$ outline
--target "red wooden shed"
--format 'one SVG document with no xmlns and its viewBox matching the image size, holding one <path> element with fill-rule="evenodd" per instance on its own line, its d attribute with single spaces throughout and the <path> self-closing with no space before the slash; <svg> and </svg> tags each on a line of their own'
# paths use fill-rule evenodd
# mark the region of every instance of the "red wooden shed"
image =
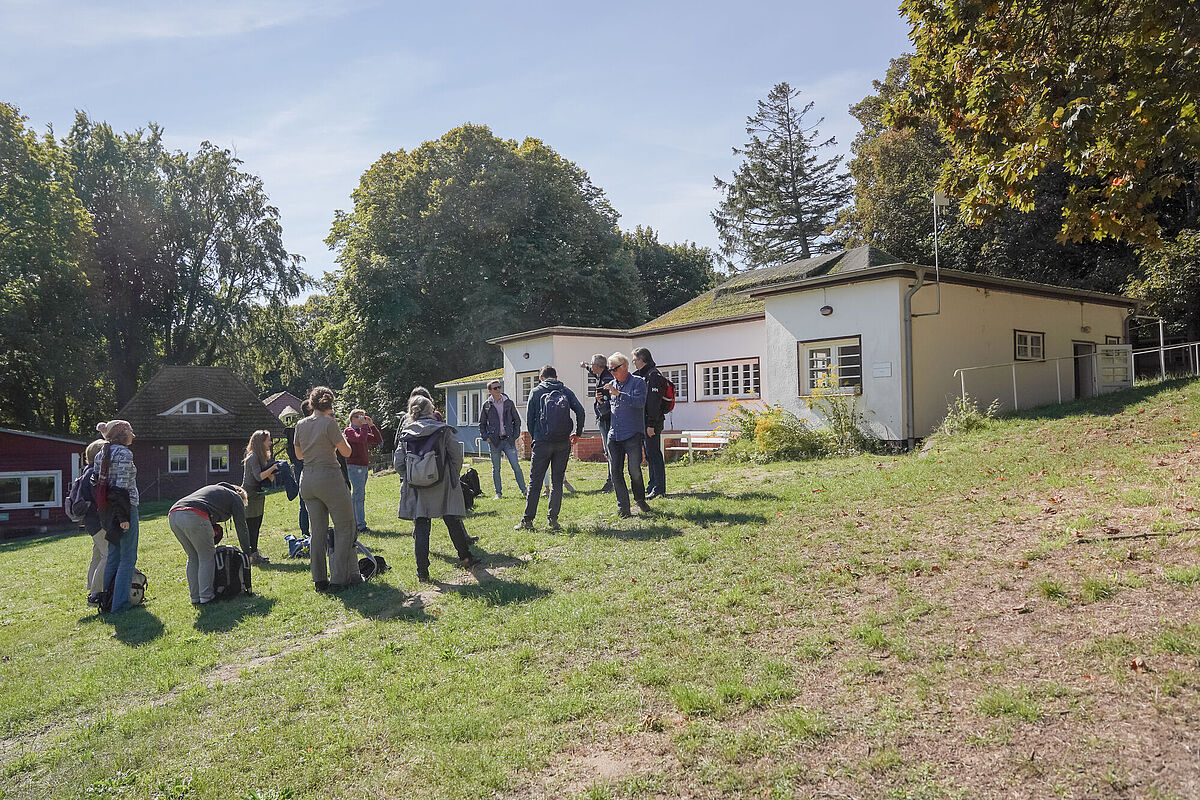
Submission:
<svg viewBox="0 0 1200 800">
<path fill-rule="evenodd" d="M 80 473 L 86 442 L 49 435 L 0 428 L 0 539 L 19 533 L 41 532 L 74 526 L 64 510 L 64 501 L 72 482 Z"/>
</svg>

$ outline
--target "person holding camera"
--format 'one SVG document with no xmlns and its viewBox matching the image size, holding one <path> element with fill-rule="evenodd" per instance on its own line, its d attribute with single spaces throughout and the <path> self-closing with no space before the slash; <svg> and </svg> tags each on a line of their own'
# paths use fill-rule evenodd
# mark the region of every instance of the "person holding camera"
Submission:
<svg viewBox="0 0 1200 800">
<path fill-rule="evenodd" d="M 492 464 L 495 499 L 502 499 L 501 458 L 506 457 L 510 464 L 522 497 L 528 493 L 515 442 L 520 436 L 522 423 L 513 401 L 503 393 L 500 380 L 492 380 L 487 387 L 490 397 L 483 404 L 478 422 L 480 436 L 488 442 Z"/>
<path fill-rule="evenodd" d="M 351 449 L 351 454 L 346 457 L 347 467 L 347 476 L 351 485 L 351 496 L 355 514 L 357 534 L 369 532 L 365 517 L 365 490 L 368 479 L 370 459 L 369 450 L 383 442 L 381 433 L 365 410 L 355 408 L 350 415 L 350 425 L 344 429 L 343 434 Z"/>
<path fill-rule="evenodd" d="M 586 362 L 581 362 L 581 367 L 588 370 L 596 377 L 597 383 L 594 405 L 594 410 L 601 435 L 603 451 L 609 466 L 609 474 L 601 491 L 605 492 L 612 491 L 613 486 L 611 472 L 613 459 L 609 451 L 609 433 L 611 425 L 611 406 L 607 386 L 613 380 L 613 376 L 607 365 L 607 357 L 602 354 L 595 354 L 590 364 Z"/>
<path fill-rule="evenodd" d="M 612 408 L 609 436 L 610 452 L 614 457 L 610 470 L 618 505 L 618 517 L 625 518 L 631 517 L 630 490 L 640 511 L 652 512 L 645 499 L 645 488 L 641 471 L 642 451 L 646 433 L 645 411 L 647 392 L 646 381 L 629 370 L 628 357 L 618 352 L 608 357 L 608 366 L 614 378 L 607 386 Z M 625 480 L 626 461 L 629 475 L 628 489 Z"/>
<path fill-rule="evenodd" d="M 664 388 L 667 380 L 656 365 L 650 351 L 646 348 L 640 347 L 633 351 L 634 374 L 644 379 L 647 386 L 647 394 L 645 412 L 646 437 L 644 445 L 648 476 L 647 483 L 647 499 L 664 496 L 666 492 L 665 462 L 663 449 L 662 436 L 666 416 L 663 408 Z"/>
</svg>

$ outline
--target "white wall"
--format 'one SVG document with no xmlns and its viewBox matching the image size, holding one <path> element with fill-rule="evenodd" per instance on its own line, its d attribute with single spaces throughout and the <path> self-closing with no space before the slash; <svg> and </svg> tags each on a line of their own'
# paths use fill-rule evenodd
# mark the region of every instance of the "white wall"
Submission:
<svg viewBox="0 0 1200 800">
<path fill-rule="evenodd" d="M 577 395 L 586 412 L 585 430 L 598 430 L 592 406 L 591 396 L 587 393 L 586 374 L 579 364 L 583 361 L 590 361 L 594 353 L 630 352 L 630 340 L 626 338 L 549 335 L 535 339 L 508 343 L 502 346 L 504 358 L 504 390 L 514 401 L 524 424 L 526 407 L 519 401 L 517 373 L 536 372 L 549 363 L 556 368 L 560 380 Z"/>
<path fill-rule="evenodd" d="M 767 359 L 766 380 L 772 388 L 770 401 L 808 419 L 819 420 L 800 396 L 800 363 L 798 342 L 860 337 L 862 347 L 863 393 L 858 399 L 858 406 L 877 435 L 894 441 L 901 438 L 903 406 L 903 376 L 901 326 L 903 280 L 884 279 L 875 282 L 814 289 L 767 298 L 765 327 Z M 825 305 L 833 306 L 833 314 L 822 317 L 819 309 Z"/>
<path fill-rule="evenodd" d="M 916 434 L 921 437 L 931 432 L 945 416 L 948 404 L 960 395 L 960 382 L 952 375 L 957 368 L 995 364 L 1008 364 L 1014 361 L 1014 329 L 1045 332 L 1045 362 L 1027 362 L 1016 368 L 1019 407 L 1026 408 L 1059 400 L 1054 358 L 1073 355 L 1073 342 L 1105 343 L 1105 336 L 1122 336 L 1126 308 L 1072 300 L 1048 298 L 966 286 L 942 284 L 942 314 L 914 319 L 914 369 Z M 984 408 L 994 399 L 999 399 L 1003 411 L 1013 409 L 1012 369 L 1007 367 L 967 373 L 966 390 Z M 1058 362 L 1063 401 L 1075 398 L 1073 359 Z M 935 289 L 923 288 L 914 299 L 914 314 L 936 309 Z"/>
<path fill-rule="evenodd" d="M 769 396 L 773 384 L 767 374 L 764 347 L 764 320 L 753 320 L 716 326 L 660 333 L 651 331 L 635 336 L 631 348 L 644 347 L 650 350 L 656 364 L 660 366 L 687 365 L 689 380 L 689 402 L 677 402 L 675 409 L 667 418 L 666 430 L 706 430 L 720 425 L 713 422 L 727 403 L 716 400 L 699 400 L 699 381 L 695 365 L 699 363 L 757 357 L 760 359 L 760 387 L 764 399 Z"/>
</svg>

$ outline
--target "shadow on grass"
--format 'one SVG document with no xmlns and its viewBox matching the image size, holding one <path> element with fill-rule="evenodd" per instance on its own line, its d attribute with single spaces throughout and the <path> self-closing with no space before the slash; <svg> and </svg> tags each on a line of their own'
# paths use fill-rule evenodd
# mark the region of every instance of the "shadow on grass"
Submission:
<svg viewBox="0 0 1200 800">
<path fill-rule="evenodd" d="M 411 523 L 403 523 L 403 527 L 398 529 L 372 527 L 369 536 L 384 538 L 395 537 L 412 537 L 412 527 Z"/>
<path fill-rule="evenodd" d="M 493 578 L 479 583 L 458 585 L 440 584 L 443 588 L 468 598 L 481 600 L 489 606 L 500 606 L 523 603 L 549 596 L 551 591 L 542 587 L 519 581 L 507 581 Z M 474 572 L 478 575 L 478 567 Z"/>
<path fill-rule="evenodd" d="M 274 598 L 258 595 L 240 595 L 230 600 L 214 601 L 200 606 L 194 627 L 202 633 L 226 632 L 233 629 L 249 616 L 267 616 L 278 601 Z"/>
<path fill-rule="evenodd" d="M 110 625 L 113 629 L 113 637 L 128 647 L 138 647 L 161 637 L 165 632 L 165 627 L 161 620 L 143 605 L 139 605 L 120 613 L 107 615 L 96 614 L 81 618 L 80 622 L 87 624 L 102 623 Z"/>
<path fill-rule="evenodd" d="M 1060 404 L 1054 403 L 1002 415 L 1004 419 L 1041 420 L 1056 420 L 1087 413 L 1098 415 L 1110 415 L 1124 411 L 1126 407 L 1144 403 L 1162 393 L 1179 390 L 1197 381 L 1196 377 L 1175 377 L 1162 382 L 1140 385 L 1133 388 Z"/>
<path fill-rule="evenodd" d="M 273 561 L 270 563 L 257 565 L 256 569 L 273 572 L 275 571 L 286 572 L 310 572 L 310 565 L 308 559 L 299 559 L 289 558 L 285 560 Z"/>
<path fill-rule="evenodd" d="M 412 602 L 413 598 L 381 579 L 376 578 L 337 592 L 335 596 L 349 609 L 365 617 L 381 620 L 404 619 L 421 622 L 431 621 L 432 617 L 424 611 L 424 603 Z"/>
<path fill-rule="evenodd" d="M 600 525 L 588 531 L 595 535 L 630 541 L 658 541 L 682 535 L 682 529 L 656 521 L 647 524 L 643 522 L 641 526 L 636 528 L 619 528 Z"/>
<path fill-rule="evenodd" d="M 64 528 L 44 533 L 34 533 L 27 535 L 16 532 L 12 533 L 13 538 L 0 542 L 0 554 L 19 551 L 31 547 L 40 545 L 78 535 L 92 537 L 87 532 L 80 528 L 62 527 Z"/>
<path fill-rule="evenodd" d="M 750 524 L 765 525 L 767 521 L 766 515 L 754 513 L 713 510 L 689 510 L 682 513 L 674 513 L 667 511 L 659 512 L 666 516 L 684 520 L 697 526 L 704 528 L 714 524 L 737 525 L 746 525 Z"/>
<path fill-rule="evenodd" d="M 759 501 L 779 501 L 779 496 L 773 493 L 758 491 L 723 493 L 708 491 L 683 491 L 679 492 L 670 492 L 666 499 L 710 500 L 727 501 L 744 501 L 748 502 Z"/>
</svg>

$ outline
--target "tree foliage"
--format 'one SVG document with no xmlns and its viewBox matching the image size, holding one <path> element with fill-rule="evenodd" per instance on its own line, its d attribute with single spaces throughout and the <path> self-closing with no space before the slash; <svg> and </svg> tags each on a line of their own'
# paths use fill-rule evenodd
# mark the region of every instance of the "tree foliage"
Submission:
<svg viewBox="0 0 1200 800">
<path fill-rule="evenodd" d="M 88 282 L 81 262 L 90 247 L 92 224 L 72 185 L 70 161 L 51 135 L 41 137 L 25 127 L 26 120 L 13 106 L 0 103 L 0 422 L 26 429 L 68 429 L 72 416 L 91 403 L 95 385 L 90 344 L 94 328 L 87 302 Z"/>
<path fill-rule="evenodd" d="M 1142 258 L 1142 275 L 1130 281 L 1127 290 L 1130 294 L 1148 300 L 1151 312 L 1164 318 L 1172 331 L 1185 334 L 1190 341 L 1200 335 L 1200 230 L 1190 229 L 1179 232 L 1173 240 L 1154 250 L 1147 251 Z"/>
<path fill-rule="evenodd" d="M 353 195 L 354 210 L 337 215 L 327 242 L 336 249 L 340 269 L 332 299 L 334 321 L 322 334 L 323 340 L 345 369 L 348 391 L 360 401 L 391 415 L 399 413 L 413 385 L 426 384 L 495 367 L 499 356 L 485 340 L 504 334 L 554 324 L 624 327 L 645 320 L 646 304 L 630 254 L 622 246 L 613 209 L 585 172 L 536 139 L 502 140 L 484 126 L 464 125 L 410 151 L 386 152 L 364 174 Z"/>
<path fill-rule="evenodd" d="M 653 228 L 638 226 L 634 231 L 623 233 L 624 246 L 632 255 L 648 305 L 648 316 L 652 319 L 692 299 L 716 285 L 718 275 L 714 267 L 714 255 L 711 250 L 689 242 L 685 243 L 661 244 Z"/>
<path fill-rule="evenodd" d="M 815 105 L 796 106 L 801 92 L 785 82 L 775 86 L 764 100 L 759 100 L 756 113 L 747 118 L 746 131 L 750 141 L 732 152 L 744 159 L 729 181 L 715 178 L 715 186 L 724 196 L 712 217 L 722 243 L 721 253 L 732 263 L 735 255 L 751 268 L 807 258 L 819 251 L 827 230 L 849 194 L 848 177 L 840 171 L 841 155 L 821 160 L 819 151 L 836 143 L 834 138 L 821 139 L 818 128 L 823 118 L 810 125 L 804 121 Z"/>
<path fill-rule="evenodd" d="M 1113 237 L 1134 244 L 1156 244 L 1167 212 L 1183 191 L 1192 197 L 1189 225 L 1194 225 L 1200 141 L 1200 2 L 1188 0 L 903 0 L 900 9 L 913 25 L 912 85 L 893 105 L 891 120 L 904 125 L 930 113 L 946 132 L 952 153 L 942 180 L 949 193 L 962 199 L 964 219 L 971 224 L 987 220 L 1006 207 L 1027 212 L 1035 206 L 1039 177 L 1051 166 L 1059 166 L 1068 181 L 1059 227 L 1062 238 L 1078 242 Z"/>
</svg>

